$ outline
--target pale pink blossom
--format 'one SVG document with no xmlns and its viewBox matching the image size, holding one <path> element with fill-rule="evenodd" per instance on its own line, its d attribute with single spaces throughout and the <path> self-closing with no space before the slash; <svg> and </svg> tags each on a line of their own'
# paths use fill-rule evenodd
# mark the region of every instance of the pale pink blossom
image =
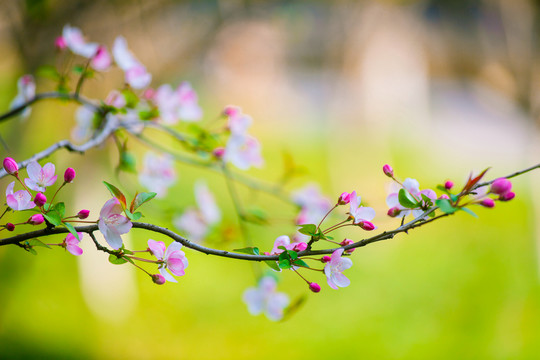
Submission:
<svg viewBox="0 0 540 360">
<path fill-rule="evenodd" d="M 284 247 L 288 250 L 298 251 L 302 251 L 306 249 L 308 245 L 304 242 L 291 242 L 290 238 L 286 235 L 283 235 L 276 238 L 273 247 L 270 253 L 270 255 L 276 255 L 280 254 L 286 250 L 280 249 L 278 248 L 280 247 Z"/>
<path fill-rule="evenodd" d="M 67 47 L 74 53 L 78 55 L 82 56 L 86 58 L 91 58 L 95 55 L 99 48 L 99 44 L 95 43 L 87 43 L 80 29 L 73 27 L 69 25 L 65 25 L 63 29 L 62 37 Z"/>
<path fill-rule="evenodd" d="M 232 134 L 228 140 L 225 150 L 224 160 L 231 163 L 242 170 L 246 170 L 253 166 L 256 167 L 262 167 L 264 162 L 261 153 L 261 146 L 257 139 L 249 135 L 244 136 Z"/>
<path fill-rule="evenodd" d="M 55 175 L 55 165 L 51 163 L 47 163 L 42 167 L 35 161 L 33 161 L 28 164 L 27 169 L 27 173 L 29 177 L 24 180 L 27 187 L 35 191 L 45 192 L 46 188 L 54 184 L 57 179 L 57 175 Z"/>
<path fill-rule="evenodd" d="M 144 157 L 143 164 L 143 169 L 139 175 L 139 182 L 144 186 L 151 191 L 156 192 L 157 197 L 163 197 L 166 195 L 168 188 L 176 182 L 177 176 L 175 171 L 173 158 L 169 154 L 158 155 L 151 152 L 147 152 Z"/>
<path fill-rule="evenodd" d="M 228 117 L 228 122 L 227 126 L 230 131 L 233 135 L 238 135 L 243 136 L 247 135 L 247 129 L 252 125 L 252 119 L 249 115 L 243 114 L 241 108 L 232 106 L 227 106 L 224 112 Z"/>
<path fill-rule="evenodd" d="M 350 195 L 350 209 L 349 213 L 353 218 L 353 224 L 360 224 L 363 222 L 370 222 L 375 216 L 375 211 L 373 208 L 360 206 L 361 201 L 361 197 L 356 195 L 356 191 L 353 191 Z"/>
<path fill-rule="evenodd" d="M 177 123 L 179 120 L 190 121 L 194 121 L 199 120 L 202 116 L 202 111 L 198 104 L 197 95 L 188 82 L 182 82 L 175 91 L 169 84 L 161 85 L 156 91 L 153 97 L 153 99 L 159 110 L 161 120 L 166 124 L 172 125 Z"/>
<path fill-rule="evenodd" d="M 96 116 L 96 112 L 91 108 L 83 105 L 78 107 L 75 114 L 76 126 L 72 129 L 71 134 L 72 137 L 75 141 L 80 142 L 84 141 L 90 137 L 94 128 L 94 120 Z"/>
<path fill-rule="evenodd" d="M 122 240 L 121 235 L 129 232 L 132 226 L 132 223 L 129 219 L 122 215 L 123 210 L 121 204 L 115 197 L 106 202 L 100 212 L 100 216 L 98 222 L 98 227 L 108 244 L 114 249 L 119 249 L 122 245 Z"/>
<path fill-rule="evenodd" d="M 176 91 L 176 95 L 179 99 L 178 110 L 178 116 L 181 120 L 188 121 L 195 121 L 199 120 L 202 116 L 202 111 L 198 103 L 198 97 L 196 93 L 191 86 L 190 82 L 182 82 L 178 87 Z"/>
<path fill-rule="evenodd" d="M 398 217 L 399 216 L 403 217 L 411 214 L 416 218 L 420 216 L 425 212 L 421 209 L 408 209 L 402 206 L 399 202 L 399 193 L 400 187 L 398 187 L 393 184 L 394 189 L 391 192 L 386 199 L 386 202 L 389 208 L 396 208 L 400 210 Z M 430 189 L 420 190 L 418 181 L 414 179 L 408 178 L 403 181 L 403 188 L 409 192 L 413 196 L 416 201 L 422 201 L 422 195 L 427 196 L 433 203 L 437 199 L 437 195 L 434 191 Z"/>
<path fill-rule="evenodd" d="M 300 213 L 297 217 L 296 222 L 297 225 L 306 224 L 318 224 L 324 216 L 332 207 L 330 200 L 322 194 L 318 185 L 314 183 L 311 183 L 297 190 L 292 193 L 292 201 L 297 205 L 301 207 Z"/>
<path fill-rule="evenodd" d="M 101 45 L 99 45 L 97 50 L 94 56 L 92 57 L 90 65 L 96 70 L 100 71 L 104 71 L 108 69 L 111 66 L 112 62 L 111 56 L 105 46 Z"/>
<path fill-rule="evenodd" d="M 243 301 L 247 304 L 249 313 L 256 316 L 264 312 L 265 314 L 270 320 L 277 321 L 283 318 L 284 310 L 289 304 L 289 298 L 285 293 L 277 292 L 277 284 L 275 279 L 271 276 L 266 276 L 261 278 L 257 287 L 249 287 L 243 294 Z"/>
<path fill-rule="evenodd" d="M 105 104 L 112 106 L 116 108 L 121 108 L 125 107 L 127 103 L 125 97 L 122 93 L 117 90 L 112 90 L 107 96 L 105 100 Z"/>
<path fill-rule="evenodd" d="M 10 109 L 18 107 L 24 104 L 35 97 L 36 85 L 33 76 L 28 74 L 20 77 L 17 82 L 17 87 L 18 91 L 17 94 L 10 104 Z M 26 118 L 31 114 L 31 109 L 28 105 L 20 114 L 21 118 Z"/>
<path fill-rule="evenodd" d="M 80 256 L 83 252 L 83 250 L 78 246 L 83 237 L 83 233 L 79 232 L 77 232 L 79 239 L 76 238 L 73 234 L 69 233 L 66 237 L 62 244 L 62 247 L 66 248 L 67 251 L 76 256 Z"/>
<path fill-rule="evenodd" d="M 162 262 L 159 266 L 159 270 L 162 276 L 169 282 L 178 282 L 167 270 L 170 270 L 174 275 L 179 276 L 185 275 L 185 269 L 189 264 L 184 252 L 180 250 L 183 246 L 178 242 L 173 242 L 166 248 L 164 242 L 150 239 L 148 241 L 148 247 L 155 257 Z"/>
<path fill-rule="evenodd" d="M 136 89 L 141 89 L 146 87 L 150 84 L 152 77 L 147 71 L 144 65 L 142 65 L 128 48 L 125 38 L 118 36 L 114 42 L 112 51 L 115 62 L 125 73 L 125 81 L 131 86 Z"/>
<path fill-rule="evenodd" d="M 14 193 L 13 190 L 16 182 L 11 182 L 6 189 L 6 201 L 8 206 L 13 210 L 17 211 L 31 209 L 35 207 L 35 203 L 30 199 L 32 199 L 31 195 L 28 191 L 24 190 L 20 190 Z"/>
<path fill-rule="evenodd" d="M 332 288 L 337 290 L 339 286 L 340 287 L 346 287 L 350 285 L 350 281 L 342 272 L 352 266 L 352 261 L 348 258 L 341 257 L 344 251 L 345 250 L 341 248 L 334 251 L 329 262 L 324 266 L 324 272 L 327 278 L 328 285 Z"/>
</svg>

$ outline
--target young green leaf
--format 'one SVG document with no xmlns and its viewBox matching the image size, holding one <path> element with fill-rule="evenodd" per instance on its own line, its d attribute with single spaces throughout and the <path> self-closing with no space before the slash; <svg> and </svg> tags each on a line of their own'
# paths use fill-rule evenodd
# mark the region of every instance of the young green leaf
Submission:
<svg viewBox="0 0 540 360">
<path fill-rule="evenodd" d="M 437 201 L 436 199 L 436 204 L 441 210 L 442 211 L 447 214 L 451 214 L 458 210 L 460 208 L 457 208 L 453 207 L 448 199 L 438 199 Z"/>
<path fill-rule="evenodd" d="M 293 265 L 303 267 L 309 268 L 309 265 L 307 263 L 300 259 L 298 259 L 293 262 Z"/>
<path fill-rule="evenodd" d="M 56 211 L 52 210 L 44 214 L 43 213 L 44 218 L 50 223 L 55 226 L 58 226 L 62 224 L 61 218 L 59 214 Z"/>
<path fill-rule="evenodd" d="M 302 234 L 310 236 L 312 236 L 316 235 L 317 226 L 313 224 L 302 224 L 304 225 L 300 225 L 300 229 L 298 231 Z"/>
<path fill-rule="evenodd" d="M 259 248 L 255 247 L 244 247 L 246 248 L 234 249 L 232 250 L 238 253 L 241 253 L 253 255 L 260 255 L 259 250 Z"/>
<path fill-rule="evenodd" d="M 107 182 L 103 181 L 103 182 L 109 191 L 111 192 L 112 196 L 119 200 L 120 204 L 121 204 L 123 209 L 126 209 L 126 199 L 123 193 L 117 188 L 113 185 Z"/>
<path fill-rule="evenodd" d="M 118 257 L 114 254 L 110 254 L 109 258 L 108 259 L 111 264 L 119 265 L 127 263 L 127 260 L 123 257 Z"/>
<path fill-rule="evenodd" d="M 403 188 L 399 190 L 398 197 L 399 203 L 406 208 L 415 208 L 419 207 L 419 205 L 417 201 L 412 196 L 408 191 Z"/>
<path fill-rule="evenodd" d="M 467 208 L 463 207 L 460 209 L 464 211 L 467 213 L 476 218 L 478 218 L 478 215 L 476 214 L 471 210 Z"/>
<path fill-rule="evenodd" d="M 273 270 L 280 272 L 281 270 L 276 261 L 268 260 L 263 262 Z"/>
<path fill-rule="evenodd" d="M 65 214 L 65 206 L 64 202 L 60 202 L 53 205 L 52 210 L 56 211 L 59 214 L 60 218 L 63 218 Z"/>
<path fill-rule="evenodd" d="M 32 247 L 35 246 L 45 247 L 49 249 L 51 249 L 51 247 L 43 242 L 36 238 L 35 238 L 25 242 L 27 245 Z"/>
<path fill-rule="evenodd" d="M 136 194 L 136 195 L 132 202 L 130 208 L 131 213 L 143 204 L 153 199 L 157 194 L 154 192 L 143 192 Z"/>
<path fill-rule="evenodd" d="M 77 232 L 71 223 L 64 222 L 63 224 L 76 239 L 80 241 L 81 240 Z"/>
</svg>

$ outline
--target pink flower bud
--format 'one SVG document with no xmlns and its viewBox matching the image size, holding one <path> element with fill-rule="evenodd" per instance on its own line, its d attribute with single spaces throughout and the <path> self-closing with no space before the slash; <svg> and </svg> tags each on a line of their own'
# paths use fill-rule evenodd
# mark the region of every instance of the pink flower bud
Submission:
<svg viewBox="0 0 540 360">
<path fill-rule="evenodd" d="M 349 245 L 354 243 L 354 241 L 350 239 L 345 239 L 339 244 L 342 246 L 344 246 Z M 350 254 L 354 252 L 355 248 L 350 249 L 344 251 Z"/>
<path fill-rule="evenodd" d="M 453 188 L 452 187 L 454 186 L 454 183 L 451 181 L 446 181 L 444 185 L 445 189 L 449 190 Z"/>
<path fill-rule="evenodd" d="M 309 283 L 309 288 L 312 292 L 316 293 L 320 292 L 321 288 L 319 284 L 312 282 L 313 283 Z"/>
<path fill-rule="evenodd" d="M 18 173 L 18 167 L 17 162 L 13 159 L 9 157 L 6 157 L 3 161 L 3 166 L 6 172 L 11 175 L 15 175 L 15 177 Z"/>
<path fill-rule="evenodd" d="M 389 177 L 393 177 L 393 170 L 391 166 L 387 164 L 386 163 L 383 167 L 383 171 L 385 175 Z"/>
<path fill-rule="evenodd" d="M 5 228 L 9 231 L 14 231 L 15 227 L 16 226 L 12 223 L 7 223 L 5 226 Z"/>
<path fill-rule="evenodd" d="M 67 168 L 64 174 L 64 182 L 67 183 L 72 183 L 76 175 L 75 170 L 72 168 Z"/>
<path fill-rule="evenodd" d="M 490 198 L 485 198 L 487 199 L 482 200 L 480 204 L 485 207 L 489 208 L 493 208 L 495 205 L 495 204 L 494 200 Z"/>
<path fill-rule="evenodd" d="M 38 207 L 39 207 L 43 206 L 47 201 L 47 200 L 46 196 L 42 193 L 38 193 L 35 195 L 34 202 Z"/>
<path fill-rule="evenodd" d="M 515 196 L 515 193 L 510 191 L 510 192 L 507 193 L 500 196 L 499 199 L 499 200 L 504 201 L 508 201 L 512 200 Z"/>
<path fill-rule="evenodd" d="M 302 243 L 298 243 L 295 245 L 293 250 L 297 252 L 306 250 L 307 248 L 307 244 L 304 242 L 300 242 Z"/>
<path fill-rule="evenodd" d="M 327 255 L 323 256 L 321 260 L 323 263 L 327 263 L 331 261 L 331 257 Z"/>
<path fill-rule="evenodd" d="M 344 205 L 349 204 L 350 200 L 351 193 L 344 192 L 339 196 L 338 201 L 338 205 Z"/>
<path fill-rule="evenodd" d="M 60 36 L 55 39 L 54 46 L 59 50 L 64 50 L 67 46 L 67 44 L 65 40 L 62 36 Z"/>
<path fill-rule="evenodd" d="M 438 198 L 440 199 L 444 199 L 449 200 L 450 198 L 447 194 L 443 194 Z"/>
<path fill-rule="evenodd" d="M 84 219 L 88 218 L 90 211 L 85 209 L 78 211 L 77 217 L 80 219 Z"/>
<path fill-rule="evenodd" d="M 402 210 L 397 207 L 393 207 L 388 210 L 387 215 L 391 217 L 395 217 L 399 215 L 401 211 Z"/>
<path fill-rule="evenodd" d="M 359 225 L 362 229 L 367 231 L 371 231 L 377 228 L 376 227 L 373 223 L 372 223 L 368 221 L 361 221 L 359 224 Z"/>
<path fill-rule="evenodd" d="M 28 224 L 37 225 L 38 225 L 44 222 L 44 218 L 42 214 L 35 214 L 31 216 L 27 222 Z"/>
<path fill-rule="evenodd" d="M 217 158 L 222 158 L 224 156 L 225 152 L 225 148 L 221 147 L 220 147 L 213 149 L 213 155 Z"/>
<path fill-rule="evenodd" d="M 153 100 L 156 94 L 156 90 L 155 90 L 151 88 L 147 88 L 143 93 L 143 98 L 147 100 Z"/>
<path fill-rule="evenodd" d="M 510 192 L 512 188 L 512 184 L 511 181 L 505 178 L 499 178 L 494 181 L 491 185 L 490 192 L 499 195 L 504 195 L 509 192 Z"/>
<path fill-rule="evenodd" d="M 223 114 L 226 116 L 232 117 L 238 115 L 240 112 L 240 108 L 239 108 L 235 106 L 228 106 L 223 110 Z"/>
<path fill-rule="evenodd" d="M 161 285 L 165 283 L 166 281 L 166 279 L 160 274 L 153 274 L 152 277 L 153 282 L 156 284 Z"/>
</svg>

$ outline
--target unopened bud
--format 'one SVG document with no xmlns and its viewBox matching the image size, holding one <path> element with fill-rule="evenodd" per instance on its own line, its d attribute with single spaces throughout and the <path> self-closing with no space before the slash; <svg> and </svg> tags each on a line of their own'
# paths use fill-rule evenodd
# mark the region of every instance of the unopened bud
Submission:
<svg viewBox="0 0 540 360">
<path fill-rule="evenodd" d="M 342 246 L 344 246 L 349 245 L 354 243 L 354 241 L 350 239 L 345 239 L 339 244 Z M 354 253 L 355 248 L 350 248 L 352 249 L 345 250 L 345 252 L 351 254 L 353 251 Z"/>
<path fill-rule="evenodd" d="M 16 226 L 12 223 L 7 223 L 5 226 L 5 228 L 9 231 L 14 231 L 15 227 Z"/>
<path fill-rule="evenodd" d="M 313 283 L 309 283 L 309 288 L 312 292 L 316 293 L 320 292 L 321 288 L 319 284 L 312 282 Z"/>
<path fill-rule="evenodd" d="M 213 155 L 217 158 L 222 158 L 224 156 L 225 152 L 225 148 L 221 147 L 220 147 L 213 149 Z"/>
<path fill-rule="evenodd" d="M 44 218 L 42 214 L 35 214 L 31 216 L 27 222 L 28 224 L 37 225 L 38 225 L 44 222 Z"/>
<path fill-rule="evenodd" d="M 485 198 L 487 199 L 482 200 L 480 204 L 485 207 L 489 208 L 493 208 L 495 205 L 495 204 L 494 200 L 490 198 Z"/>
<path fill-rule="evenodd" d="M 153 274 L 152 277 L 152 281 L 156 284 L 161 285 L 165 283 L 166 281 L 166 279 L 160 274 Z"/>
<path fill-rule="evenodd" d="M 359 224 L 359 225 L 362 229 L 367 231 L 371 231 L 377 228 L 376 227 L 373 223 L 372 223 L 368 221 L 361 221 Z"/>
<path fill-rule="evenodd" d="M 449 200 L 450 198 L 447 194 L 443 194 L 438 198 L 440 199 L 444 199 Z"/>
<path fill-rule="evenodd" d="M 349 204 L 350 200 L 351 194 L 346 192 L 344 192 L 339 196 L 338 201 L 338 205 L 344 205 Z"/>
<path fill-rule="evenodd" d="M 323 263 L 327 263 L 331 261 L 331 257 L 327 255 L 326 255 L 322 257 L 321 260 Z"/>
<path fill-rule="evenodd" d="M 510 191 L 510 192 L 507 193 L 500 196 L 499 199 L 499 200 L 504 201 L 508 201 L 512 200 L 515 196 L 515 193 Z"/>
<path fill-rule="evenodd" d="M 299 252 L 299 251 L 303 251 L 307 249 L 307 244 L 305 242 L 301 242 L 296 244 L 295 245 L 293 250 Z"/>
<path fill-rule="evenodd" d="M 391 217 L 397 217 L 400 213 L 401 211 L 402 210 L 397 207 L 393 207 L 388 210 L 387 215 Z"/>
<path fill-rule="evenodd" d="M 60 36 L 55 39 L 54 46 L 59 50 L 64 50 L 66 47 L 67 49 L 67 44 L 65 40 L 62 36 Z"/>
<path fill-rule="evenodd" d="M 42 193 L 38 193 L 35 195 L 34 202 L 38 207 L 44 206 L 42 205 L 46 204 L 47 200 L 46 196 Z"/>
<path fill-rule="evenodd" d="M 3 161 L 3 166 L 6 172 L 11 175 L 17 175 L 18 173 L 18 169 L 19 169 L 16 161 L 13 159 L 9 157 L 6 157 Z"/>
<path fill-rule="evenodd" d="M 512 187 L 512 185 L 511 181 L 505 178 L 499 178 L 494 181 L 491 185 L 490 192 L 491 192 L 498 195 L 504 195 L 511 191 Z"/>
<path fill-rule="evenodd" d="M 444 185 L 445 189 L 448 190 L 452 189 L 452 188 L 454 185 L 455 184 L 451 181 L 446 181 Z"/>
<path fill-rule="evenodd" d="M 393 177 L 393 170 L 391 166 L 387 164 L 386 163 L 383 167 L 383 171 L 385 175 L 389 177 Z"/>
<path fill-rule="evenodd" d="M 84 219 L 88 218 L 90 211 L 85 209 L 78 211 L 77 217 L 80 219 Z"/>
<path fill-rule="evenodd" d="M 67 183 L 71 183 L 74 179 L 76 175 L 75 170 L 72 168 L 67 168 L 64 174 L 64 182 Z"/>
</svg>

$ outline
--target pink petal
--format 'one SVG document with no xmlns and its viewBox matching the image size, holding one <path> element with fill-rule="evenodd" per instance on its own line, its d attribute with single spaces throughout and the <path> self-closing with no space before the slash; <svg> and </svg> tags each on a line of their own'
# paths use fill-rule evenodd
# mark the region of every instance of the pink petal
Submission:
<svg viewBox="0 0 540 360">
<path fill-rule="evenodd" d="M 182 248 L 182 244 L 178 242 L 174 241 L 168 247 L 165 254 L 165 259 L 167 259 L 171 256 L 176 252 L 181 252 L 180 249 Z M 183 252 L 182 253 L 183 255 Z"/>
<path fill-rule="evenodd" d="M 159 271 L 161 274 L 167 281 L 177 283 L 178 281 L 163 267 L 159 269 Z"/>
<path fill-rule="evenodd" d="M 163 260 L 166 247 L 163 241 L 157 241 L 150 239 L 148 241 L 148 246 L 152 252 L 153 255 L 157 258 L 161 260 Z"/>
<path fill-rule="evenodd" d="M 181 258 L 169 258 L 167 261 L 167 267 L 173 274 L 177 276 L 181 276 L 185 275 L 184 266 L 184 264 Z"/>
<path fill-rule="evenodd" d="M 68 251 L 72 254 L 76 256 L 80 256 L 83 252 L 82 248 L 76 245 L 72 245 L 68 244 L 66 247 L 67 251 Z"/>
<path fill-rule="evenodd" d="M 350 285 L 350 281 L 346 276 L 341 273 L 333 273 L 331 277 L 332 277 L 332 281 L 336 286 L 341 287 L 346 287 Z"/>
<path fill-rule="evenodd" d="M 15 184 L 14 180 L 13 182 L 12 182 L 7 186 L 6 191 L 6 196 L 14 194 L 13 193 L 13 191 Z"/>
</svg>

